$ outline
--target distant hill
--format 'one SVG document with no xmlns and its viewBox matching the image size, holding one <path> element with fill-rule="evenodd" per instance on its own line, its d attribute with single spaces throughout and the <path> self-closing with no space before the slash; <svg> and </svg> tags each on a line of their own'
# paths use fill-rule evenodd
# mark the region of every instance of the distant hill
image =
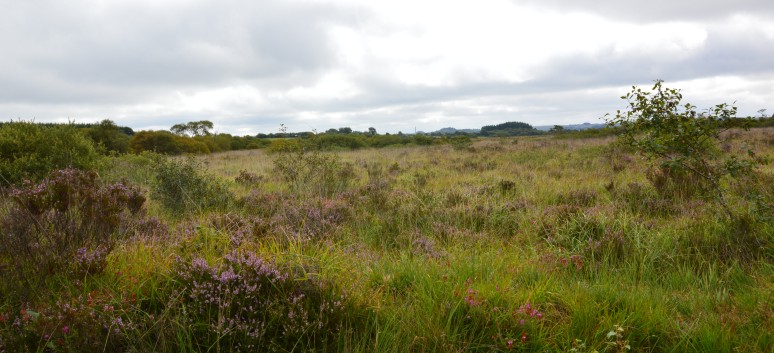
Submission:
<svg viewBox="0 0 774 353">
<path fill-rule="evenodd" d="M 425 132 L 419 131 L 418 134 L 435 135 L 435 136 L 442 135 L 452 135 L 456 133 L 461 133 L 480 134 L 482 130 L 480 129 L 457 129 L 453 127 L 447 127 L 431 132 Z M 596 129 L 605 127 L 605 124 L 591 123 L 585 122 L 587 123 L 577 124 L 562 125 L 565 130 L 577 130 Z M 535 130 L 544 131 L 548 131 L 555 126 L 553 125 L 547 125 L 543 126 L 535 126 L 533 131 Z M 497 129 L 497 127 L 505 124 L 501 124 L 496 126 L 487 126 L 484 128 L 488 128 L 487 133 L 490 130 Z M 534 127 L 524 124 L 524 130 L 530 130 Z M 529 133 L 524 133 L 524 135 L 529 135 Z M 512 135 L 518 135 L 517 133 Z"/>
<path fill-rule="evenodd" d="M 590 123 L 586 122 L 586 123 L 579 124 L 561 125 L 566 130 L 577 130 L 596 129 L 605 127 L 605 124 L 594 123 Z M 548 125 L 544 126 L 535 126 L 535 130 L 536 129 L 543 131 L 548 131 L 555 126 L 553 125 Z"/>
</svg>

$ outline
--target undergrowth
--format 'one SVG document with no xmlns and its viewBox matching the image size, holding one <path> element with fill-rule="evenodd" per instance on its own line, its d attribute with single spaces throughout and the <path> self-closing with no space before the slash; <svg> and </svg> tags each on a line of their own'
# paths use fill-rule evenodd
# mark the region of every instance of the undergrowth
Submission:
<svg viewBox="0 0 774 353">
<path fill-rule="evenodd" d="M 52 173 L 40 183 L 30 182 L 4 192 L 0 205 L 2 292 L 0 303 L 0 352 L 203 351 L 447 352 L 540 351 L 561 352 L 772 351 L 774 308 L 770 301 L 774 276 L 772 167 L 765 165 L 743 177 L 724 180 L 725 201 L 735 216 L 726 218 L 716 199 L 693 191 L 675 175 L 662 175 L 631 150 L 611 144 L 611 139 L 520 138 L 514 139 L 456 139 L 452 145 L 409 147 L 327 153 L 289 147 L 272 152 L 246 151 L 189 159 L 169 159 L 151 154 L 109 157 L 98 173 L 68 169 Z M 756 146 L 758 155 L 771 154 L 770 132 L 741 132 L 726 143 Z"/>
</svg>

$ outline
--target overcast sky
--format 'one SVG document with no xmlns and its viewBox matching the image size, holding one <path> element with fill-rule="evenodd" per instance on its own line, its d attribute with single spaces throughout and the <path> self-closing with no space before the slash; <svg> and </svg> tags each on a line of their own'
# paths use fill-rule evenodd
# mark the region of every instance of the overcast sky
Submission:
<svg viewBox="0 0 774 353">
<path fill-rule="evenodd" d="M 737 104 L 740 114 L 751 115 L 766 107 L 774 114 L 774 0 L 593 0 L 481 0 L 477 1 L 373 0 L 262 0 L 258 1 L 130 0 L 84 1 L 0 0 L 0 119 L 94 122 L 107 118 L 135 129 L 167 129 L 177 123 L 206 119 L 214 122 L 217 131 L 241 135 L 277 131 L 282 123 L 292 131 L 319 131 L 346 126 L 362 131 L 373 126 L 380 132 L 432 131 L 443 127 L 472 128 L 509 121 L 543 125 L 597 122 L 605 114 L 626 107 L 620 97 L 634 85 L 651 86 L 654 79 L 664 79 L 668 87 L 681 88 L 686 101 L 703 108 L 724 102 Z"/>
</svg>

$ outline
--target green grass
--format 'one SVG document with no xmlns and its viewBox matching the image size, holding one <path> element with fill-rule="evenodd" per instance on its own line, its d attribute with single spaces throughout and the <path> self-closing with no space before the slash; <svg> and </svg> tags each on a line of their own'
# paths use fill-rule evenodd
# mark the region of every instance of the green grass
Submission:
<svg viewBox="0 0 774 353">
<path fill-rule="evenodd" d="M 48 277 L 28 298 L 0 299 L 0 351 L 116 351 L 225 352 L 248 350 L 219 341 L 203 342 L 196 333 L 217 321 L 189 322 L 185 302 L 192 293 L 182 290 L 176 263 L 200 257 L 217 266 L 232 251 L 252 252 L 293 273 L 298 284 L 327 282 L 322 293 L 344 301 L 342 320 L 329 341 L 313 340 L 313 326 L 293 344 L 263 347 L 258 350 L 363 352 L 622 351 L 682 352 L 733 351 L 766 352 L 774 351 L 774 295 L 774 226 L 769 215 L 754 212 L 752 193 L 771 206 L 774 194 L 766 180 L 774 179 L 774 166 L 762 166 L 757 181 L 727 181 L 729 200 L 740 220 L 733 224 L 711 200 L 663 198 L 645 178 L 646 160 L 612 145 L 612 138 L 560 139 L 546 136 L 511 139 L 477 139 L 469 150 L 456 150 L 449 146 L 403 147 L 336 152 L 339 165 L 352 164 L 355 180 L 331 197 L 293 189 L 272 169 L 275 156 L 256 149 L 197 157 L 205 172 L 227 183 L 236 201 L 218 208 L 183 215 L 166 210 L 151 198 L 145 207 L 150 216 L 159 217 L 171 230 L 167 237 L 139 237 L 122 240 L 109 255 L 105 271 L 73 279 L 64 272 Z M 102 178 L 119 181 L 122 176 L 150 191 L 155 177 L 136 168 L 152 166 L 151 159 L 128 155 L 114 159 Z M 752 145 L 760 155 L 772 155 L 771 130 L 760 129 L 743 133 L 730 143 Z M 250 187 L 234 182 L 241 170 L 265 177 Z M 28 318 L 20 331 L 13 323 L 22 308 L 46 318 Z M 65 310 L 62 303 L 80 303 L 83 311 L 52 319 Z M 2 282 L 3 292 L 14 291 L 14 283 Z M 118 317 L 131 324 L 109 326 Z M 89 311 L 106 320 L 89 319 Z M 620 325 L 619 336 L 608 334 Z M 108 322 L 108 328 L 88 328 Z M 64 325 L 73 332 L 62 335 Z"/>
</svg>

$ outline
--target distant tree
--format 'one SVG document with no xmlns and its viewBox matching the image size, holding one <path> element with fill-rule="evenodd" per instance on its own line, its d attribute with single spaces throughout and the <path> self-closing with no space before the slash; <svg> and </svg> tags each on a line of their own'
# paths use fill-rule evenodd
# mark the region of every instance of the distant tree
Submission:
<svg viewBox="0 0 774 353">
<path fill-rule="evenodd" d="M 86 130 L 86 135 L 106 152 L 110 152 L 125 153 L 129 152 L 129 146 L 130 136 L 126 134 L 111 120 L 105 119 L 93 127 Z"/>
<path fill-rule="evenodd" d="M 166 154 L 179 154 L 183 152 L 181 147 L 177 142 L 175 135 L 165 131 L 140 131 L 134 135 L 130 142 L 130 146 L 134 153 L 140 153 L 144 151 L 149 151 Z"/>
<path fill-rule="evenodd" d="M 376 135 L 377 133 L 376 129 L 373 127 L 369 127 L 368 130 L 368 134 L 372 136 Z"/>
<path fill-rule="evenodd" d="M 338 131 L 339 133 L 348 134 L 352 133 L 352 129 L 348 127 L 342 127 L 338 129 Z"/>
<path fill-rule="evenodd" d="M 555 125 L 548 131 L 551 133 L 560 134 L 558 133 L 563 133 L 565 130 L 563 126 L 559 125 Z"/>
<path fill-rule="evenodd" d="M 489 125 L 481 127 L 480 134 L 483 136 L 515 136 L 538 135 L 542 133 L 542 132 L 536 129 L 529 124 L 521 122 L 508 122 L 496 125 Z"/>
<path fill-rule="evenodd" d="M 325 134 L 337 134 L 339 131 L 337 129 L 333 128 L 326 130 Z"/>
<path fill-rule="evenodd" d="M 188 134 L 188 129 L 187 124 L 174 124 L 170 129 L 171 132 L 177 135 L 179 135 L 184 136 Z"/>
<path fill-rule="evenodd" d="M 213 123 L 207 120 L 189 122 L 185 124 L 177 124 L 173 125 L 170 129 L 174 134 L 182 136 L 207 136 L 211 135 L 210 129 L 211 131 L 214 127 Z"/>
</svg>

